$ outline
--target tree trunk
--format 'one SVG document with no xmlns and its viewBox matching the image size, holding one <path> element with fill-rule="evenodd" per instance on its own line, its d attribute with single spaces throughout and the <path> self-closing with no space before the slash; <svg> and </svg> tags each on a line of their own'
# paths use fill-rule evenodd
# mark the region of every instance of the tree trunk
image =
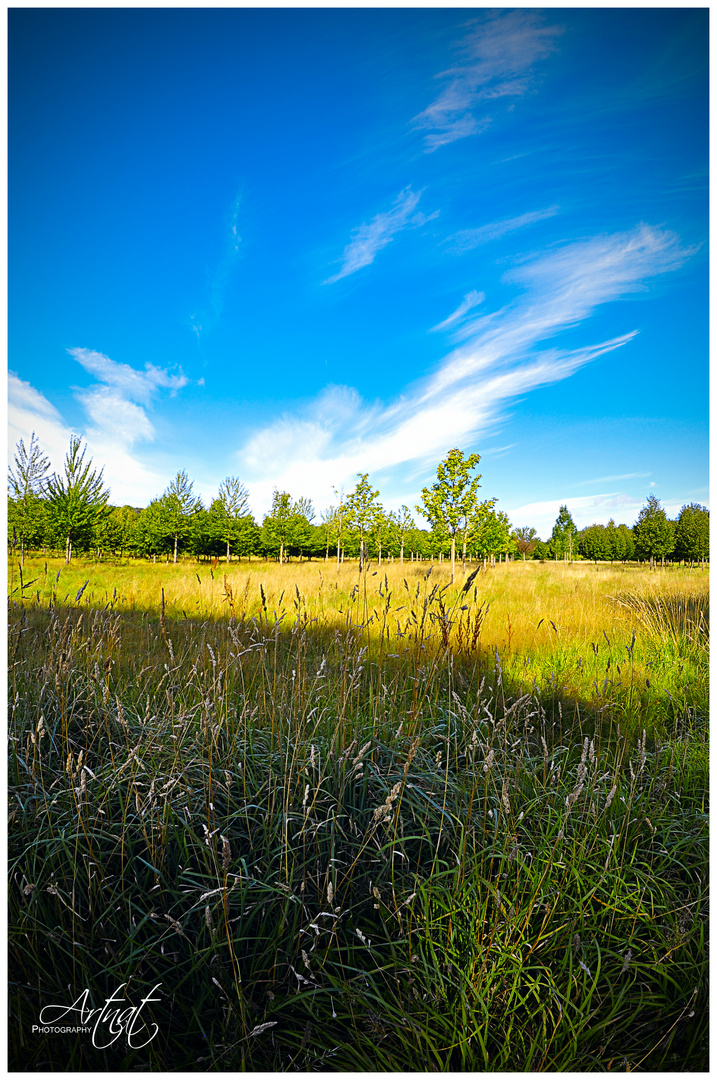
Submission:
<svg viewBox="0 0 717 1080">
<path fill-rule="evenodd" d="M 69 565 L 71 561 L 71 551 L 72 553 L 71 544 L 71 540 L 69 534 L 66 539 L 65 560 L 65 564 Z"/>
<path fill-rule="evenodd" d="M 451 583 L 455 582 L 454 581 L 455 575 L 455 535 L 453 535 L 451 539 L 452 540 L 451 547 Z"/>
<path fill-rule="evenodd" d="M 174 541 L 174 563 L 176 566 L 177 560 L 178 538 L 178 534 L 175 534 Z"/>
<path fill-rule="evenodd" d="M 400 556 L 400 562 L 402 566 L 404 559 L 404 548 L 403 539 L 401 543 Z"/>
<path fill-rule="evenodd" d="M 227 562 L 229 565 L 230 559 L 230 542 L 228 538 L 227 540 Z"/>
<path fill-rule="evenodd" d="M 280 546 L 280 556 L 279 560 L 281 566 L 283 563 L 284 544 L 282 539 Z"/>
</svg>

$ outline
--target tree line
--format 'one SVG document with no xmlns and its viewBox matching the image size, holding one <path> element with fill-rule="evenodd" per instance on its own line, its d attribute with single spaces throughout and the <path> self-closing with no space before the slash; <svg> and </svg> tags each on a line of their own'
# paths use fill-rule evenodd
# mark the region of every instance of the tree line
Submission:
<svg viewBox="0 0 717 1080">
<path fill-rule="evenodd" d="M 549 540 L 543 542 L 533 527 L 512 528 L 506 512 L 496 510 L 497 498 L 479 499 L 480 477 L 475 471 L 481 456 L 454 449 L 438 464 L 435 484 L 422 489 L 421 500 L 415 507 L 386 512 L 367 473 L 360 473 L 353 492 L 334 491 L 334 503 L 318 517 L 310 499 L 275 489 L 270 510 L 258 524 L 249 507 L 249 493 L 238 477 L 228 476 L 206 507 L 185 471 L 179 471 L 163 493 L 143 508 L 111 505 L 102 469 L 95 469 L 79 437 L 72 435 L 62 472 L 53 474 L 33 432 L 27 449 L 20 439 L 9 475 L 8 544 L 23 562 L 27 550 L 63 550 L 68 564 L 76 551 L 177 561 L 182 554 L 204 559 L 276 558 L 281 564 L 291 558 L 358 559 L 361 567 L 367 560 L 450 559 L 453 581 L 456 561 L 492 563 L 513 558 L 552 559 L 631 560 L 703 562 L 709 555 L 709 512 L 697 503 L 684 506 L 676 520 L 671 522 L 655 497 L 650 495 L 633 527 L 611 522 L 578 530 L 566 505 L 561 507 Z M 413 513 L 428 521 L 428 528 L 418 526 Z"/>
</svg>

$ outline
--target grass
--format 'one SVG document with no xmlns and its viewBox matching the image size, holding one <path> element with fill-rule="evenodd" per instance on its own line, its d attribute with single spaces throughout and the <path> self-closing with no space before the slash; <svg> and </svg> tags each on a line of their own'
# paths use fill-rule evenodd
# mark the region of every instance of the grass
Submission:
<svg viewBox="0 0 717 1080">
<path fill-rule="evenodd" d="M 707 586 L 703 573 L 513 563 L 450 588 L 442 568 L 397 564 L 359 576 L 356 567 L 238 565 L 228 569 L 78 565 L 71 569 L 27 560 L 21 585 L 17 568 L 10 570 L 10 1068 L 29 1070 L 480 1071 L 702 1070 L 707 1068 Z M 122 1038 L 103 1051 L 82 1035 L 31 1035 L 41 1008 L 83 993 L 97 1007 L 122 983 L 133 1003 L 162 983 L 148 1013 L 159 1034 L 137 1051 Z"/>
</svg>

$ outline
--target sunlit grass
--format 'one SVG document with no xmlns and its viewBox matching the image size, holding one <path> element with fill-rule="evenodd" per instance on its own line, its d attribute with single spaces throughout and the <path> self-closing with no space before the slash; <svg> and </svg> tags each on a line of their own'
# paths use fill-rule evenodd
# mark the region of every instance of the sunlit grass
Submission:
<svg viewBox="0 0 717 1080">
<path fill-rule="evenodd" d="M 391 564 L 359 578 L 356 566 L 243 564 L 228 569 L 188 566 L 61 567 L 28 562 L 10 606 L 10 1066 L 19 1069 L 434 1071 L 706 1069 L 707 752 L 706 576 L 699 574 L 514 563 L 449 589 L 443 568 Z M 40 1040 L 28 1034 L 40 1008 L 87 986 L 96 1005 L 123 981 L 135 997 L 161 981 L 163 997 L 152 1013 L 162 1035 L 141 1051 L 98 1051 L 77 1036 Z"/>
</svg>

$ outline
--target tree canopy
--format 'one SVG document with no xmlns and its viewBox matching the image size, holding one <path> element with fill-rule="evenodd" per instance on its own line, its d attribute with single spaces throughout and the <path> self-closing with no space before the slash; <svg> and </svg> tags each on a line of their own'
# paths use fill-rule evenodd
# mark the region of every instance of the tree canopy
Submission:
<svg viewBox="0 0 717 1080">
<path fill-rule="evenodd" d="M 468 522 L 477 505 L 477 492 L 480 486 L 481 474 L 471 477 L 471 473 L 477 466 L 481 457 L 475 452 L 465 457 L 462 451 L 454 447 L 437 467 L 437 481 L 429 488 L 422 488 L 422 504 L 416 507 L 417 511 L 426 518 L 434 528 L 445 530 L 451 541 L 451 581 L 455 581 L 455 547 L 457 534 L 468 529 Z"/>
<path fill-rule="evenodd" d="M 82 448 L 79 436 L 71 435 L 69 448 L 64 465 L 64 476 L 54 473 L 46 482 L 48 514 L 51 524 L 65 539 L 65 559 L 67 564 L 71 561 L 73 544 L 87 537 L 105 514 L 110 492 L 104 485 L 102 469 L 98 472 L 92 468 L 92 459 L 85 463 L 86 446 Z"/>
</svg>

